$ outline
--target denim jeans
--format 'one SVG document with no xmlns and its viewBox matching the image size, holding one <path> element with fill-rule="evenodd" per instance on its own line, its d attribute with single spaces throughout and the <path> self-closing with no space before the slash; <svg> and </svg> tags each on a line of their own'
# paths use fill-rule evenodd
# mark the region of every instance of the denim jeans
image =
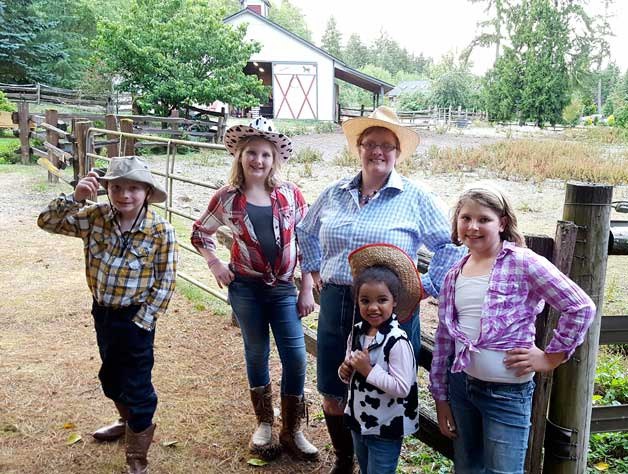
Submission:
<svg viewBox="0 0 628 474">
<path fill-rule="evenodd" d="M 389 439 L 374 435 L 363 435 L 352 430 L 351 432 L 353 439 L 354 448 L 360 469 L 360 474 L 395 474 L 400 454 L 402 443 L 402 438 L 394 439 Z"/>
<path fill-rule="evenodd" d="M 347 346 L 347 341 L 353 324 L 361 320 L 352 296 L 351 286 L 328 284 L 324 285 L 320 295 L 320 310 L 317 331 L 317 389 L 324 396 L 336 399 L 340 402 L 346 402 L 347 396 L 347 385 L 340 380 L 337 374 L 338 369 L 344 360 Z M 420 349 L 420 323 L 418 310 L 412 318 L 399 326 L 406 332 L 414 350 L 417 363 Z"/>
<path fill-rule="evenodd" d="M 140 432 L 151 426 L 158 400 L 151 379 L 151 373 L 154 362 L 153 349 L 155 330 L 148 331 L 136 325 L 132 319 L 139 309 L 139 305 L 116 309 L 99 306 L 94 301 L 92 309 L 99 351 L 102 363 L 99 373 L 99 377 L 105 396 L 128 407 L 129 411 L 129 427 L 135 432 Z"/>
<path fill-rule="evenodd" d="M 297 312 L 297 293 L 294 285 L 281 283 L 271 288 L 262 282 L 236 276 L 228 288 L 229 300 L 242 332 L 248 380 L 250 388 L 268 385 L 270 381 L 269 365 L 270 343 L 270 327 L 274 337 L 282 365 L 281 395 L 303 395 L 306 369 L 306 354 L 303 328 Z"/>
<path fill-rule="evenodd" d="M 463 372 L 458 373 L 449 373 L 449 396 L 458 436 L 454 441 L 454 461 L 456 474 L 523 474 L 529 432 L 532 398 L 534 387 L 534 381 L 518 384 L 484 382 L 469 376 Z"/>
</svg>

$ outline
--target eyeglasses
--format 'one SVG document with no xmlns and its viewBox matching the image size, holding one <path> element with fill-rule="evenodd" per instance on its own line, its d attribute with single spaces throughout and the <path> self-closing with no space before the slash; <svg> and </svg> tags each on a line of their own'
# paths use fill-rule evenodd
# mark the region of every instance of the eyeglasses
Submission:
<svg viewBox="0 0 628 474">
<path fill-rule="evenodd" d="M 378 143 L 368 142 L 364 142 L 360 144 L 361 147 L 368 151 L 372 151 L 379 147 L 383 152 L 387 153 L 397 149 L 397 146 L 393 144 L 389 143 L 377 144 Z"/>
</svg>

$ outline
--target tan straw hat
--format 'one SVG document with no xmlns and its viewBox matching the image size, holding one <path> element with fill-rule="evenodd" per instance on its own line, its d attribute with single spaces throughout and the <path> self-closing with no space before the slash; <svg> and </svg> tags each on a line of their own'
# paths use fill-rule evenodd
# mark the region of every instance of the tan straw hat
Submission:
<svg viewBox="0 0 628 474">
<path fill-rule="evenodd" d="M 400 248 L 391 244 L 381 243 L 363 245 L 349 254 L 348 260 L 354 279 L 368 267 L 377 266 L 387 267 L 399 277 L 401 284 L 400 293 L 397 299 L 397 305 L 395 311 L 397 318 L 400 322 L 405 322 L 411 317 L 421 298 L 422 287 L 417 268 L 413 260 Z"/>
<path fill-rule="evenodd" d="M 134 181 L 145 183 L 151 187 L 152 191 L 148 199 L 148 203 L 158 203 L 167 200 L 167 193 L 154 179 L 150 171 L 148 164 L 141 158 L 137 156 L 126 156 L 124 157 L 117 157 L 111 159 L 105 175 L 97 179 L 106 187 L 107 183 L 116 179 L 123 178 Z"/>
<path fill-rule="evenodd" d="M 385 106 L 380 106 L 373 111 L 368 117 L 359 117 L 350 119 L 343 123 L 342 128 L 347 140 L 350 152 L 355 156 L 359 156 L 357 140 L 361 133 L 368 128 L 373 127 L 382 127 L 390 130 L 396 135 L 400 143 L 400 151 L 399 160 L 411 157 L 415 151 L 420 141 L 418 134 L 411 129 L 403 126 L 394 110 Z"/>
</svg>

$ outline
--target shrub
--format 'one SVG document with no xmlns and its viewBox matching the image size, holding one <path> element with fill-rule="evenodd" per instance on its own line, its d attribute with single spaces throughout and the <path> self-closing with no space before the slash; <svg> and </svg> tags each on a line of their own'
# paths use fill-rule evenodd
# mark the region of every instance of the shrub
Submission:
<svg viewBox="0 0 628 474">
<path fill-rule="evenodd" d="M 297 163 L 311 163 L 323 160 L 322 159 L 322 152 L 313 148 L 308 146 L 299 150 L 295 155 L 293 161 Z"/>
<path fill-rule="evenodd" d="M 16 110 L 16 109 L 15 105 L 8 100 L 5 95 L 1 90 L 0 92 L 0 111 L 5 111 L 12 112 Z"/>
<path fill-rule="evenodd" d="M 623 128 L 628 128 L 628 104 L 627 104 L 622 107 L 616 110 L 614 114 L 614 117 L 616 125 Z"/>
<path fill-rule="evenodd" d="M 606 120 L 607 125 L 612 127 L 616 125 L 616 123 L 615 116 L 612 114 L 607 117 L 607 122 Z"/>
<path fill-rule="evenodd" d="M 581 116 L 582 104 L 578 98 L 572 99 L 571 103 L 564 108 L 562 113 L 562 117 L 565 123 L 570 126 L 574 126 L 577 124 L 580 117 Z"/>
</svg>

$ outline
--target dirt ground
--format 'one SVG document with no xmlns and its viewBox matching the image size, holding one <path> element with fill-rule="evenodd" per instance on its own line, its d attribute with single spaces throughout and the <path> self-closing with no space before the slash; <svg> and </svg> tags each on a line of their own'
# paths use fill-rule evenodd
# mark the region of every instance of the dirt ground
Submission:
<svg viewBox="0 0 628 474">
<path fill-rule="evenodd" d="M 35 220 L 40 208 L 59 192 L 70 190 L 66 185 L 47 186 L 43 169 L 35 167 L 0 167 L 0 379 L 0 473 L 118 473 L 124 471 L 124 448 L 121 443 L 101 444 L 91 439 L 90 431 L 114 418 L 113 405 L 102 395 L 97 376 L 99 361 L 92 321 L 89 313 L 90 297 L 84 278 L 81 241 L 48 234 L 36 228 Z M 308 435 L 321 450 L 321 463 L 298 463 L 284 457 L 264 468 L 248 466 L 247 442 L 255 423 L 248 396 L 241 339 L 238 329 L 231 326 L 229 317 L 216 315 L 178 293 L 173 298 L 168 314 L 160 320 L 156 334 L 154 382 L 160 398 L 156 419 L 158 429 L 150 453 L 152 473 L 202 472 L 207 473 L 271 472 L 276 473 L 328 472 L 332 455 L 314 384 L 315 360 L 309 359 L 310 370 L 306 389 L 311 402 Z M 486 173 L 429 176 L 415 169 L 410 178 L 435 191 L 449 209 L 467 184 L 488 179 L 501 185 L 512 196 L 523 232 L 553 235 L 556 221 L 561 218 L 565 185 L 561 182 L 530 183 L 496 180 Z M 310 164 L 292 163 L 284 170 L 284 176 L 302 187 L 309 203 L 313 201 L 322 188 L 337 178 L 354 173 L 353 168 L 336 166 L 333 161 L 344 145 L 343 135 L 339 133 L 294 138 L 296 151 L 309 146 L 323 152 L 323 161 Z M 202 158 L 181 156 L 174 171 L 209 183 L 224 180 L 230 163 L 229 157 L 213 156 Z M 419 153 L 433 146 L 476 146 L 497 141 L 501 136 L 463 133 L 442 135 L 423 131 Z M 204 208 L 212 191 L 177 183 L 173 192 L 173 204 L 195 216 Z M 622 257 L 608 275 L 617 279 L 620 293 L 626 294 L 624 270 L 628 257 Z M 421 317 L 425 328 L 434 330 L 434 306 L 426 304 Z M 211 284 L 208 271 L 201 265 L 189 271 L 206 284 Z M 83 437 L 78 443 L 67 445 L 68 438 L 75 433 Z M 628 198 L 627 188 L 616 189 L 616 198 Z M 278 364 L 275 354 L 273 381 L 279 381 Z M 158 168 L 165 160 L 155 157 L 152 165 Z M 185 231 L 178 236 L 185 243 Z"/>
</svg>

